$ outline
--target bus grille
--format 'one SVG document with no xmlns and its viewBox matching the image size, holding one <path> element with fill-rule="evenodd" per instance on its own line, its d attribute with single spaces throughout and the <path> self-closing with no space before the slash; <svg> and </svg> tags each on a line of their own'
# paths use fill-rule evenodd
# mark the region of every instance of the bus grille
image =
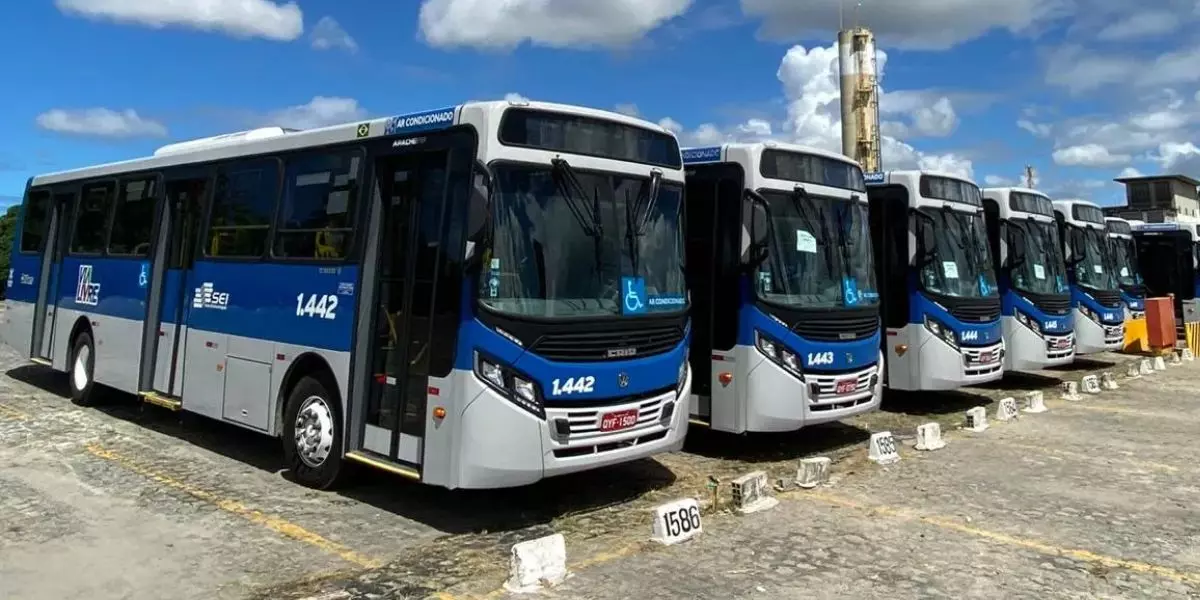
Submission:
<svg viewBox="0 0 1200 600">
<path fill-rule="evenodd" d="M 990 322 L 999 319 L 1001 311 L 1001 305 L 999 299 L 993 300 L 957 301 L 950 307 L 949 311 L 952 316 L 961 321 L 968 323 Z"/>
<path fill-rule="evenodd" d="M 661 354 L 672 350 L 682 342 L 685 332 L 679 324 L 653 327 L 645 327 L 589 332 L 547 333 L 536 341 L 532 348 L 535 353 L 549 360 L 568 362 L 589 362 L 626 359 Z"/>
<path fill-rule="evenodd" d="M 1070 296 L 1066 295 L 1045 295 L 1047 296 L 1030 297 L 1028 298 L 1036 307 L 1049 314 L 1056 315 L 1067 315 L 1070 311 Z"/>
<path fill-rule="evenodd" d="M 816 318 L 798 320 L 792 329 L 796 334 L 803 338 L 814 341 L 853 341 L 868 338 L 879 330 L 879 319 L 874 313 L 841 315 L 834 313 Z"/>
<path fill-rule="evenodd" d="M 1097 300 L 1096 301 L 1106 308 L 1116 308 L 1121 307 L 1122 303 L 1119 291 L 1110 291 L 1092 290 L 1090 289 L 1086 292 Z"/>
</svg>

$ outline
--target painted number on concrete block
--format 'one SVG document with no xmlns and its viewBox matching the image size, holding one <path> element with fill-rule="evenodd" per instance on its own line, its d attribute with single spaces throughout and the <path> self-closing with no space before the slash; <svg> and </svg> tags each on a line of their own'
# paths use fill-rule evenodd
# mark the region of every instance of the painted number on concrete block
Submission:
<svg viewBox="0 0 1200 600">
<path fill-rule="evenodd" d="M 661 505 L 655 508 L 655 519 L 653 525 L 653 540 L 668 545 L 672 545 L 691 539 L 702 532 L 701 517 L 698 502 L 690 497 Z"/>
</svg>

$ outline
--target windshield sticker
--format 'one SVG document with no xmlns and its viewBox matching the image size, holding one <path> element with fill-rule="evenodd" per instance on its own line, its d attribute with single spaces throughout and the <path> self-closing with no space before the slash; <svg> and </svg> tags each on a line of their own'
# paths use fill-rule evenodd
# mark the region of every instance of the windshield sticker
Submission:
<svg viewBox="0 0 1200 600">
<path fill-rule="evenodd" d="M 1097 274 L 1102 274 L 1103 272 L 1103 268 L 1101 265 L 1097 264 L 1093 266 L 1093 271 Z"/>
<path fill-rule="evenodd" d="M 767 294 L 771 292 L 772 286 L 772 277 L 770 271 L 759 271 L 759 281 L 761 293 Z"/>
<path fill-rule="evenodd" d="M 1035 277 L 1040 280 L 1045 280 L 1045 269 L 1043 265 L 1038 264 L 1034 263 L 1033 268 Z"/>
<path fill-rule="evenodd" d="M 490 298 L 497 298 L 499 292 L 500 258 L 492 258 L 490 262 L 490 266 L 488 284 L 488 293 Z"/>
<path fill-rule="evenodd" d="M 649 296 L 647 299 L 648 306 L 654 309 L 677 309 L 686 306 L 686 298 L 681 295 L 667 294 L 669 295 L 659 295 Z"/>
<path fill-rule="evenodd" d="M 813 253 L 817 253 L 815 237 L 810 232 L 803 230 L 796 230 L 796 249 L 798 252 Z"/>
<path fill-rule="evenodd" d="M 1064 292 L 1068 289 L 1066 284 L 1062 275 L 1056 275 L 1056 287 L 1059 293 Z"/>
<path fill-rule="evenodd" d="M 1120 272 L 1120 276 L 1123 277 L 1127 277 L 1129 276 L 1129 272 L 1128 267 L 1122 266 Z"/>
<path fill-rule="evenodd" d="M 645 282 L 643 278 L 639 277 L 621 277 L 621 306 L 623 315 L 633 315 L 644 314 L 647 308 L 644 300 L 645 296 Z"/>
<path fill-rule="evenodd" d="M 979 288 L 981 296 L 987 296 L 991 294 L 991 289 L 984 276 L 985 275 L 980 274 L 978 278 Z"/>
<path fill-rule="evenodd" d="M 857 283 L 855 279 L 851 277 L 843 277 L 842 282 L 843 293 L 846 306 L 854 306 L 858 304 L 860 298 L 857 289 Z"/>
<path fill-rule="evenodd" d="M 953 261 L 942 261 L 942 267 L 943 273 L 946 278 L 957 279 L 959 278 L 957 264 Z"/>
</svg>

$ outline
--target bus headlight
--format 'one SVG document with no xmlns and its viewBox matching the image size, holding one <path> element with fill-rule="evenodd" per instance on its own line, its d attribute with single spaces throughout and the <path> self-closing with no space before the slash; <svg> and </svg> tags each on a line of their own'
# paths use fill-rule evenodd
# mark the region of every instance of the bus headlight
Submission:
<svg viewBox="0 0 1200 600">
<path fill-rule="evenodd" d="M 926 329 L 952 347 L 957 350 L 959 347 L 955 332 L 945 325 L 929 316 L 925 316 L 925 325 Z"/>
<path fill-rule="evenodd" d="M 519 407 L 540 418 L 545 419 L 544 407 L 537 386 L 531 378 L 511 368 L 475 352 L 475 373 L 479 379 L 500 393 Z"/>
<path fill-rule="evenodd" d="M 1019 323 L 1032 330 L 1037 330 L 1033 323 L 1033 321 L 1028 315 L 1023 312 L 1019 310 L 1014 310 L 1014 315 L 1016 319 Z"/>
<path fill-rule="evenodd" d="M 804 381 L 804 376 L 799 364 L 798 356 L 793 352 L 787 349 L 781 344 L 767 336 L 760 331 L 756 331 L 756 344 L 760 352 L 773 362 L 781 366 L 787 371 L 794 375 L 802 381 Z"/>
<path fill-rule="evenodd" d="M 1098 323 L 1100 322 L 1099 315 L 1097 314 L 1084 304 L 1080 303 L 1078 307 L 1081 313 L 1088 319 L 1094 322 Z"/>
<path fill-rule="evenodd" d="M 682 392 L 686 382 L 689 366 L 688 358 L 685 355 L 685 359 L 681 364 L 678 370 L 676 392 L 677 395 Z"/>
</svg>

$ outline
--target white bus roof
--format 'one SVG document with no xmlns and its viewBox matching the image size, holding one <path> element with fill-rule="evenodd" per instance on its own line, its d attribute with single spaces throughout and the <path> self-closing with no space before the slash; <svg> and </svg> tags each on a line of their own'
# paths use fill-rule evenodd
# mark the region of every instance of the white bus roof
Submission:
<svg viewBox="0 0 1200 600">
<path fill-rule="evenodd" d="M 658 124 L 615 112 L 555 103 L 524 101 L 489 101 L 467 103 L 435 109 L 370 119 L 307 130 L 286 129 L 281 127 L 266 127 L 168 144 L 156 150 L 153 156 L 39 175 L 31 179 L 31 187 L 140 171 L 155 170 L 173 166 L 202 163 L 244 156 L 279 152 L 380 137 L 409 135 L 439 130 L 459 124 L 463 109 L 477 110 L 497 116 L 508 107 L 521 107 L 598 118 L 670 135 L 675 135 Z"/>
<path fill-rule="evenodd" d="M 977 183 L 969 178 L 947 172 L 931 170 L 893 170 L 866 174 L 865 178 L 868 185 L 878 185 L 891 183 L 906 184 L 918 182 L 921 176 L 929 176 L 945 178 L 965 182 L 978 187 Z"/>
<path fill-rule="evenodd" d="M 724 161 L 730 148 L 744 149 L 755 157 L 760 156 L 763 150 L 772 149 L 803 154 L 807 154 L 844 162 L 849 164 L 858 165 L 856 161 L 841 154 L 815 147 L 798 144 L 770 140 L 762 142 L 748 143 L 733 142 L 715 145 L 682 148 L 684 164 L 698 164 Z"/>
</svg>

